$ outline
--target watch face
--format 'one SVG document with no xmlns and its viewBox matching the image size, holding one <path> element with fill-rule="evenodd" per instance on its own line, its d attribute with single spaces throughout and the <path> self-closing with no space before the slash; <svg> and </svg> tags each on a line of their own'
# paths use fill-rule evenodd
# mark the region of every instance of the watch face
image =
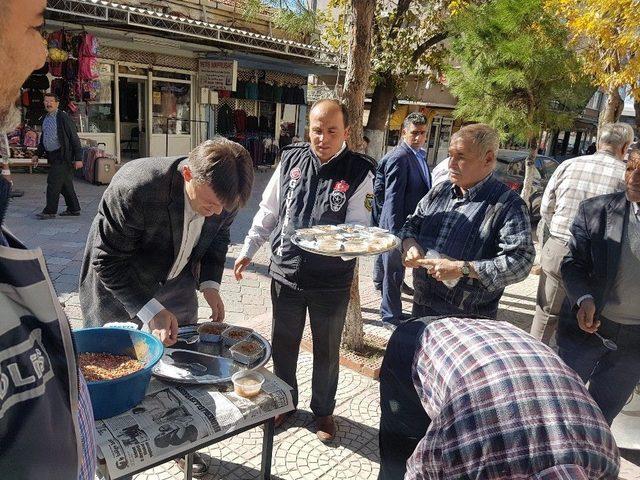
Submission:
<svg viewBox="0 0 640 480">
<path fill-rule="evenodd" d="M 470 273 L 470 269 L 468 265 L 463 265 L 461 269 L 461 271 L 464 276 L 468 276 Z"/>
</svg>

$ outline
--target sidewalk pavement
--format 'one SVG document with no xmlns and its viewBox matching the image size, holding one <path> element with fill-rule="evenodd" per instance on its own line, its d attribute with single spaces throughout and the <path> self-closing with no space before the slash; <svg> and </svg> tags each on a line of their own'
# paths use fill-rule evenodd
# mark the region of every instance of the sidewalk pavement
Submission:
<svg viewBox="0 0 640 480">
<path fill-rule="evenodd" d="M 278 430 L 274 442 L 272 478 L 276 480 L 323 479 L 377 479 L 379 467 L 378 443 L 379 401 L 378 382 L 342 367 L 336 401 L 338 430 L 335 440 L 325 445 L 316 439 L 312 415 L 309 409 L 312 363 L 311 353 L 300 351 L 298 377 L 300 392 L 299 411 L 286 425 L 288 430 Z M 83 322 L 76 291 L 86 237 L 105 187 L 92 185 L 80 180 L 75 183 L 82 210 L 81 217 L 59 217 L 52 220 L 37 220 L 34 215 L 42 210 L 45 198 L 46 175 L 37 174 L 14 174 L 15 187 L 26 191 L 23 197 L 13 199 L 9 207 L 6 224 L 29 247 L 41 247 L 45 255 L 51 278 L 73 327 L 78 328 Z M 225 306 L 227 322 L 249 326 L 270 338 L 271 312 L 267 249 L 262 247 L 241 282 L 236 282 L 231 268 L 259 203 L 261 194 L 270 176 L 269 172 L 257 172 L 253 196 L 247 207 L 240 212 L 232 227 L 230 248 L 227 257 L 221 291 Z M 262 431 L 254 429 L 201 451 L 210 466 L 206 479 L 245 480 L 259 477 Z M 528 329 L 533 314 L 538 277 L 531 275 L 522 282 L 507 288 L 500 304 L 498 318 Z M 378 322 L 380 296 L 372 287 L 373 258 L 363 258 L 360 263 L 360 289 L 365 333 L 385 338 L 390 335 Z M 173 461 L 133 478 L 149 480 L 182 479 L 181 472 Z M 640 462 L 637 455 L 631 457 L 635 464 L 623 459 L 620 480 L 640 480 Z M 199 296 L 199 318 L 204 320 L 211 314 L 204 299 Z M 407 296 L 402 304 L 410 312 L 410 300 Z M 60 212 L 64 209 L 62 198 Z"/>
</svg>

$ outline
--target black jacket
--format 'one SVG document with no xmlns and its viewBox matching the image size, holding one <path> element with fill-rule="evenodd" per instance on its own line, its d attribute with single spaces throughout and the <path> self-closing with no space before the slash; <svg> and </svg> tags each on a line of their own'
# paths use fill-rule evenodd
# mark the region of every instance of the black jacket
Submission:
<svg viewBox="0 0 640 480">
<path fill-rule="evenodd" d="M 60 143 L 64 159 L 71 164 L 76 161 L 83 161 L 82 152 L 80 140 L 78 136 L 75 124 L 68 114 L 59 109 L 56 120 L 57 124 L 58 139 Z M 42 133 L 36 155 L 43 156 L 46 151 L 44 147 L 43 140 L 44 135 Z"/>
<path fill-rule="evenodd" d="M 270 273 L 274 279 L 292 288 L 300 290 L 339 290 L 350 288 L 356 260 L 345 261 L 340 258 L 317 255 L 306 252 L 291 243 L 291 237 L 296 229 L 320 225 L 335 225 L 344 223 L 350 198 L 375 167 L 375 162 L 368 157 L 345 149 L 340 155 L 323 165 L 311 152 L 309 143 L 297 143 L 283 148 L 280 169 L 280 204 L 277 224 L 271 235 L 270 241 L 272 250 Z"/>
<path fill-rule="evenodd" d="M 105 191 L 88 235 L 80 277 L 79 295 L 86 326 L 99 326 L 110 321 L 125 321 L 136 316 L 138 312 L 163 286 L 180 250 L 183 233 L 184 209 L 184 181 L 179 168 L 185 157 L 139 159 L 125 164 L 116 174 Z M 213 215 L 205 219 L 198 242 L 194 247 L 187 266 L 193 272 L 198 284 L 207 281 L 221 282 L 230 237 L 229 229 L 237 211 L 224 211 L 218 215 Z M 195 291 L 184 294 L 196 295 Z"/>
<path fill-rule="evenodd" d="M 583 295 L 592 294 L 596 308 L 596 316 L 600 313 L 606 302 L 617 273 L 620 260 L 623 229 L 625 218 L 628 214 L 630 206 L 624 191 L 595 197 L 582 201 L 570 231 L 572 235 L 569 244 L 570 252 L 565 256 L 561 268 L 561 272 L 567 295 L 562 314 L 563 319 L 575 322 L 576 303 Z"/>
</svg>

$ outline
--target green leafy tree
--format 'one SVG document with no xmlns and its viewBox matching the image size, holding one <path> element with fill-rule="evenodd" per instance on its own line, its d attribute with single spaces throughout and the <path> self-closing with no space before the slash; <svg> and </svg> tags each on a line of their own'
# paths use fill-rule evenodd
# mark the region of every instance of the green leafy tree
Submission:
<svg viewBox="0 0 640 480">
<path fill-rule="evenodd" d="M 394 99 L 404 88 L 409 77 L 438 77 L 446 50 L 442 42 L 448 37 L 447 24 L 451 16 L 464 9 L 472 0 L 400 0 L 393 2 L 382 0 L 369 0 L 375 10 L 372 34 L 373 48 L 371 62 L 370 86 L 374 88 L 370 113 L 365 132 L 371 141 L 367 152 L 378 159 L 382 154 L 384 135 Z M 303 34 L 309 39 L 344 55 L 342 65 L 346 64 L 349 41 L 350 0 L 329 0 L 326 10 L 318 11 L 312 8 L 314 3 L 301 0 L 247 0 L 252 7 L 246 10 L 248 16 L 254 15 L 266 6 L 271 8 L 274 26 L 297 37 Z M 315 27 L 317 35 L 310 33 Z"/>
<path fill-rule="evenodd" d="M 543 9 L 542 0 L 494 0 L 486 4 L 470 6 L 452 21 L 451 65 L 446 70 L 447 85 L 458 99 L 455 115 L 468 121 L 484 122 L 493 126 L 505 136 L 514 136 L 526 141 L 529 151 L 522 197 L 528 203 L 535 171 L 534 162 L 541 133 L 545 129 L 568 128 L 583 108 L 592 92 L 574 51 L 567 47 L 568 33 L 564 25 L 553 15 Z"/>
</svg>

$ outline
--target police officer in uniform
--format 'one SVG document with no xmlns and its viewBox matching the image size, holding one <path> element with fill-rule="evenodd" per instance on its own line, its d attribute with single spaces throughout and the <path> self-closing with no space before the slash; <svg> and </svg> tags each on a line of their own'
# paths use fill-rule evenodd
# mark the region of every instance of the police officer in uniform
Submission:
<svg viewBox="0 0 640 480">
<path fill-rule="evenodd" d="M 329 441 L 334 437 L 336 428 L 333 416 L 339 369 L 339 350 L 356 260 L 316 255 L 303 251 L 290 242 L 295 229 L 319 225 L 349 223 L 369 225 L 371 208 L 375 162 L 364 155 L 349 150 L 345 142 L 349 134 L 347 110 L 337 100 L 321 100 L 312 106 L 310 113 L 310 143 L 296 143 L 282 149 L 282 158 L 264 192 L 260 206 L 234 267 L 236 278 L 240 281 L 243 272 L 261 245 L 269 238 L 271 249 L 270 274 L 272 278 L 271 292 L 273 309 L 272 345 L 275 374 L 293 387 L 294 406 L 298 400 L 296 369 L 299 348 L 308 310 L 313 341 L 313 368 L 311 408 L 316 418 L 317 436 L 322 441 Z M 290 413 L 276 417 L 276 427 L 285 421 Z"/>
</svg>

